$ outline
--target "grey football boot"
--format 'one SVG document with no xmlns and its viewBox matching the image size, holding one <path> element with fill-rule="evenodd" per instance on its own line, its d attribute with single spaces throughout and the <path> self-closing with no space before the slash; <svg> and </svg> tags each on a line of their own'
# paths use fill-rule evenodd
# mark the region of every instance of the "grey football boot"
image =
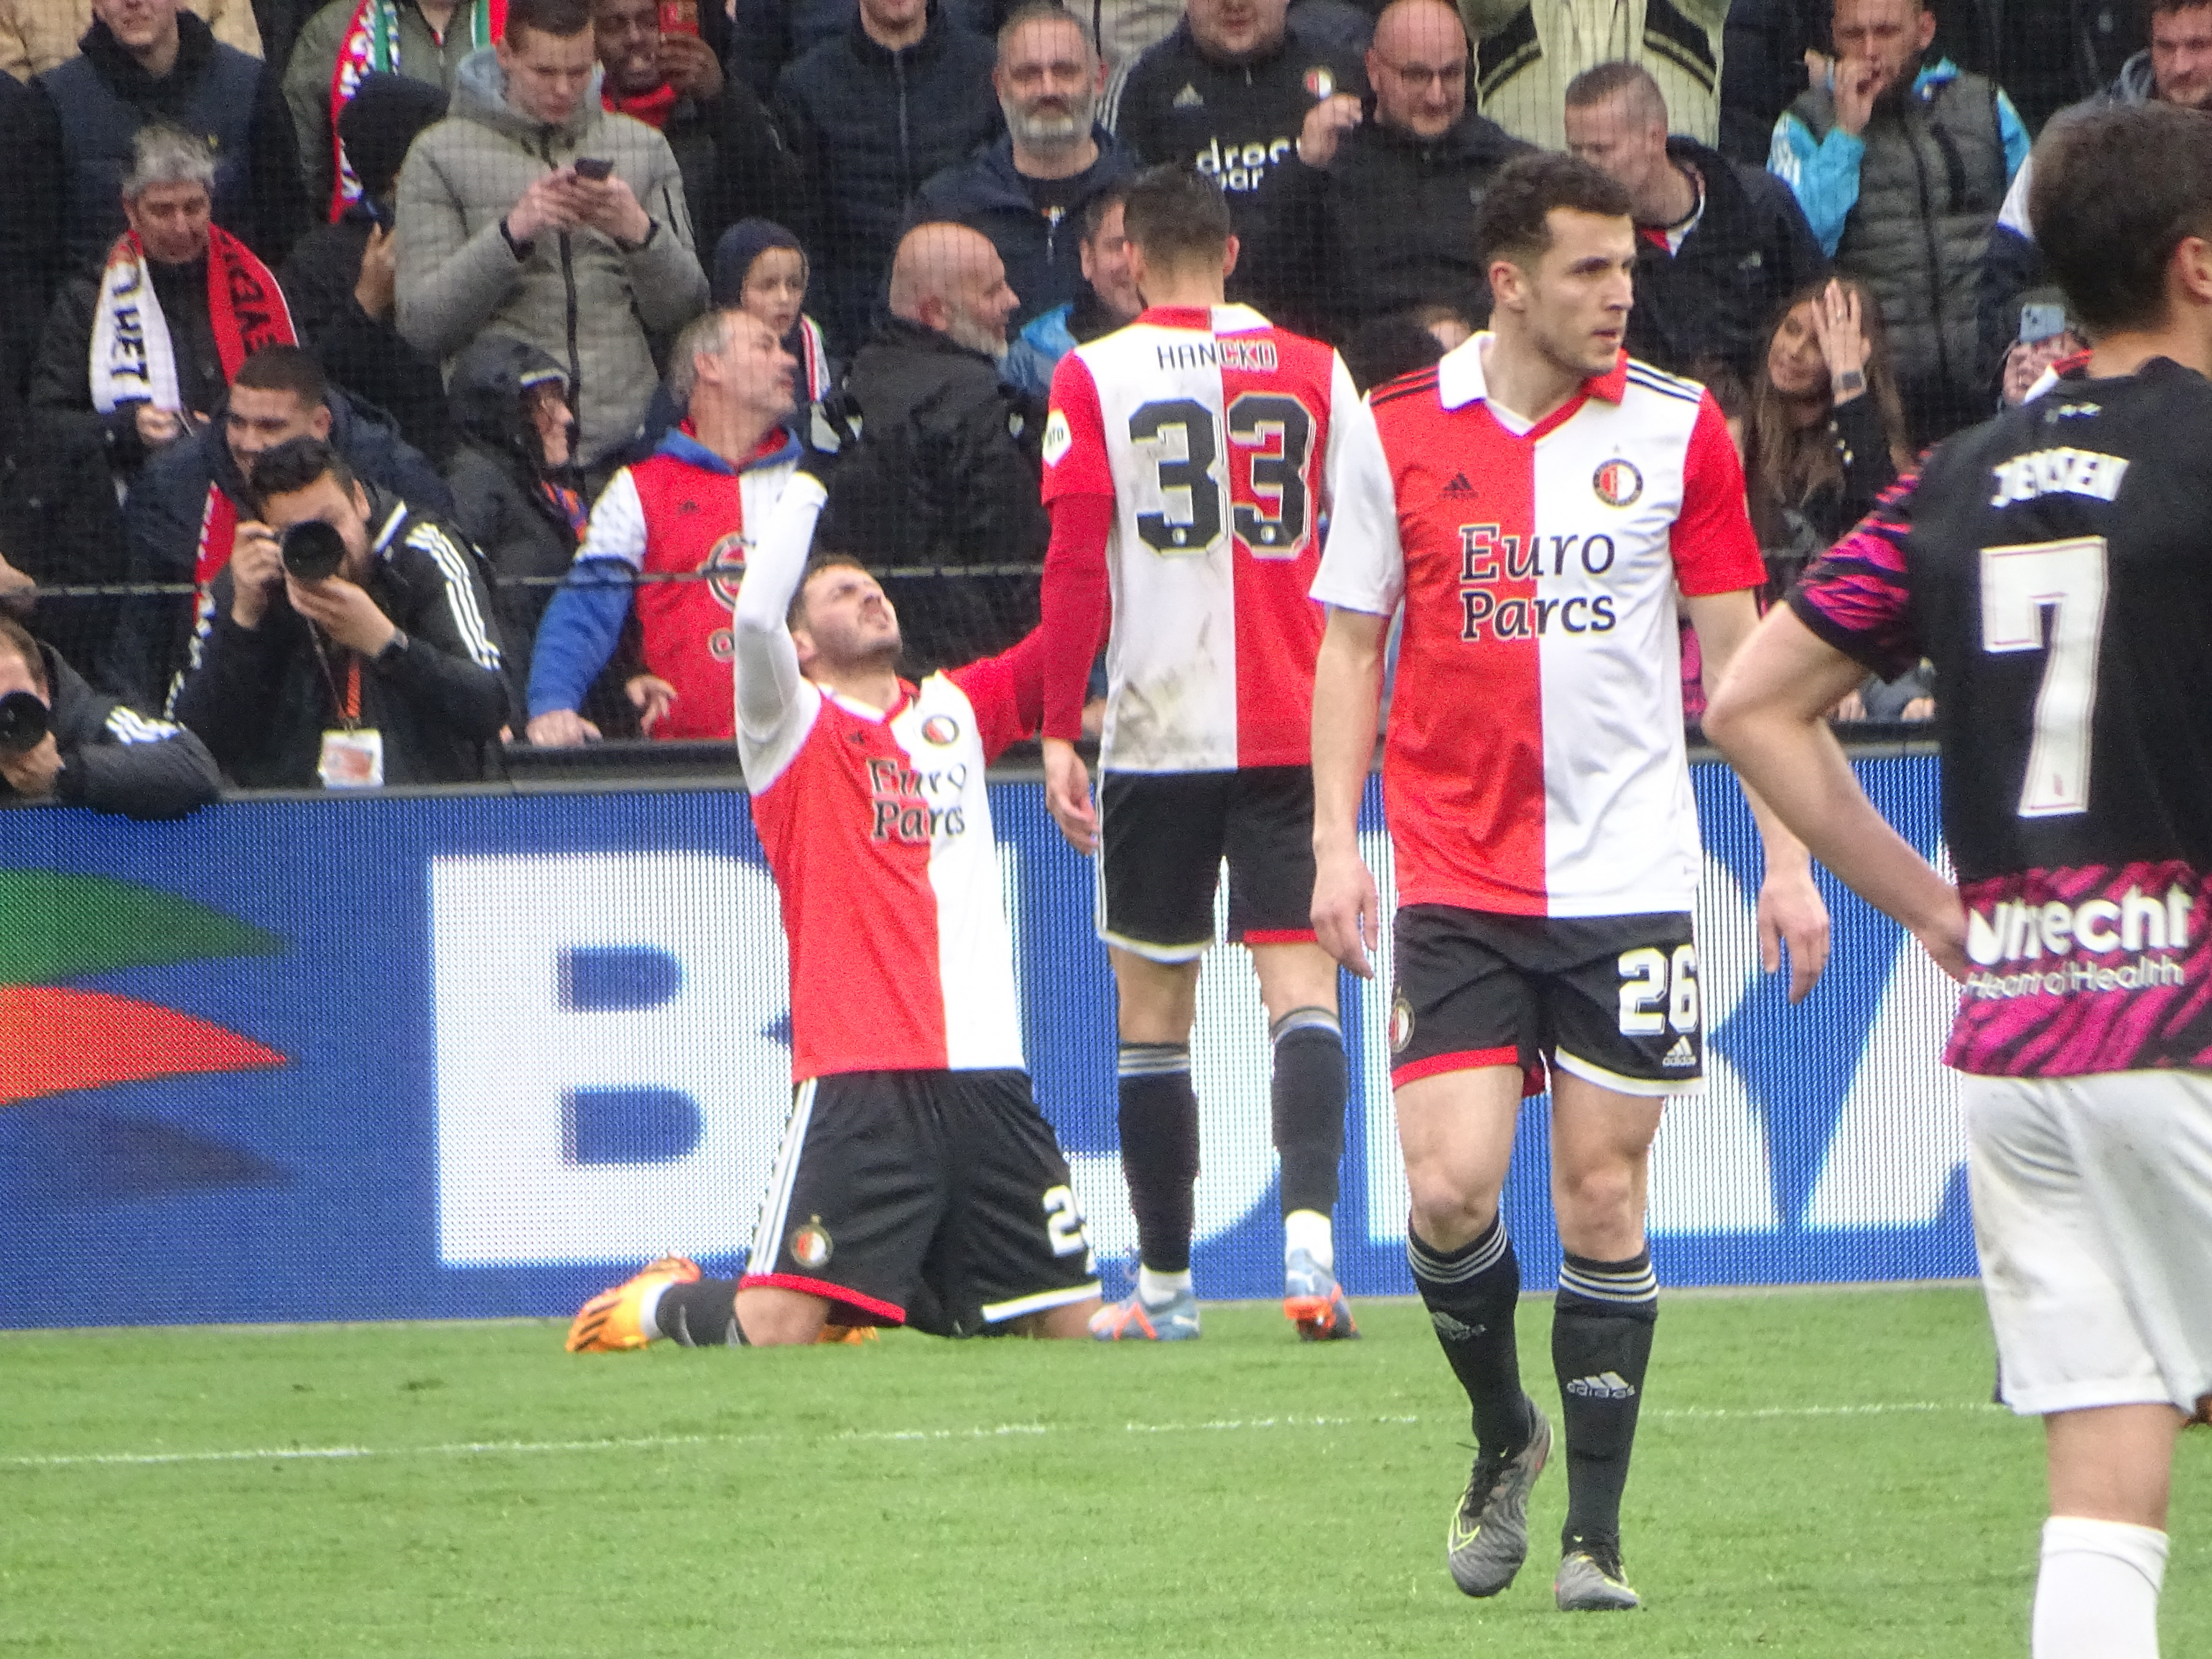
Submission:
<svg viewBox="0 0 2212 1659">
<path fill-rule="evenodd" d="M 1528 1401 L 1533 1431 L 1526 1445 L 1509 1459 L 1479 1454 L 1448 1534 L 1448 1565 L 1457 1588 L 1471 1597 L 1489 1597 L 1508 1589 L 1528 1553 L 1527 1513 L 1529 1494 L 1549 1455 L 1553 1436 L 1547 1419 L 1533 1400 Z"/>
</svg>

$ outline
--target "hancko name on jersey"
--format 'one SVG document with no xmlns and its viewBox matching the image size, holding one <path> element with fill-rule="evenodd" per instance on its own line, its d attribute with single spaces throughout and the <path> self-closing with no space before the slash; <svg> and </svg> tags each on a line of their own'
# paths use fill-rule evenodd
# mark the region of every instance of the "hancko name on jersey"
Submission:
<svg viewBox="0 0 2212 1659">
<path fill-rule="evenodd" d="M 2079 495 L 2110 502 L 2115 500 L 2130 462 L 2124 458 L 2066 447 L 2030 453 L 2001 463 L 1991 468 L 1996 488 L 1990 505 L 1998 507 L 2051 494 Z"/>
<path fill-rule="evenodd" d="M 964 764 L 928 772 L 904 767 L 889 757 L 870 757 L 866 762 L 872 810 L 871 840 L 878 842 L 891 841 L 911 845 L 930 845 L 940 834 L 949 838 L 963 836 L 967 829 L 964 809 L 957 804 L 969 775 Z M 951 796 L 957 803 L 948 807 L 932 806 L 929 798 Z"/>
<path fill-rule="evenodd" d="M 1463 642 L 1480 640 L 1486 623 L 1498 641 L 1531 639 L 1546 635 L 1554 616 L 1565 634 L 1607 633 L 1618 624 L 1613 597 L 1574 595 L 1564 599 L 1522 596 L 1499 600 L 1494 586 L 1501 579 L 1516 583 L 1534 580 L 1546 574 L 1547 544 L 1551 576 L 1564 576 L 1571 557 L 1587 576 L 1603 576 L 1612 569 L 1617 555 L 1613 539 L 1609 534 L 1506 536 L 1495 523 L 1458 526 L 1463 564 L 1460 575 Z"/>
<path fill-rule="evenodd" d="M 1162 369 L 1180 369 L 1203 367 L 1252 373 L 1274 373 L 1278 368 L 1278 352 L 1273 340 L 1267 338 L 1245 339 L 1231 337 L 1159 344 L 1154 348 L 1158 365 Z"/>
</svg>

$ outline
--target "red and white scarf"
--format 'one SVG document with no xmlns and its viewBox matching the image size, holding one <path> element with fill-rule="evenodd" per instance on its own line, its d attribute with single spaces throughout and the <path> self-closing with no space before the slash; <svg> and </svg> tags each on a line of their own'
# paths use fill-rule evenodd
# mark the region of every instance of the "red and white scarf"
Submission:
<svg viewBox="0 0 2212 1659">
<path fill-rule="evenodd" d="M 830 365 L 822 331 L 811 319 L 802 314 L 793 332 L 799 337 L 796 351 L 804 377 L 805 398 L 800 401 L 808 404 L 820 401 L 830 389 Z"/>
<path fill-rule="evenodd" d="M 105 416 L 131 402 L 149 402 L 156 408 L 174 411 L 182 408 L 175 350 L 138 237 L 131 231 L 112 247 L 102 275 L 91 336 L 88 371 L 94 407 Z M 210 227 L 206 263 L 210 320 L 226 383 L 252 353 L 268 344 L 298 343 L 286 302 L 275 276 L 243 244 L 218 227 Z"/>
<path fill-rule="evenodd" d="M 628 96 L 617 94 L 610 85 L 603 85 L 602 104 L 605 110 L 629 115 L 659 131 L 663 130 L 679 98 L 672 84 L 665 82 L 645 93 Z"/>
<path fill-rule="evenodd" d="M 373 72 L 394 72 L 399 70 L 399 0 L 356 0 L 335 60 L 329 95 L 329 123 L 333 158 L 334 186 L 328 216 L 334 223 L 342 216 L 347 206 L 362 197 L 362 187 L 347 156 L 339 133 L 340 118 L 366 76 Z M 468 25 L 472 50 L 492 45 L 503 35 L 507 0 L 467 0 Z"/>
</svg>

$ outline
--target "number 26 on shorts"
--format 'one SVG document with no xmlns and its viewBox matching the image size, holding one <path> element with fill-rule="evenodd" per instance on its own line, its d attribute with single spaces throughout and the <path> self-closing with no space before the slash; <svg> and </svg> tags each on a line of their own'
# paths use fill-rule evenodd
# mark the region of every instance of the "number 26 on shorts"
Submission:
<svg viewBox="0 0 2212 1659">
<path fill-rule="evenodd" d="M 1674 946 L 1671 955 L 1656 947 L 1641 947 L 1620 953 L 1617 963 L 1622 981 L 1619 988 L 1619 1029 L 1625 1036 L 1656 1036 L 1669 1027 L 1679 1034 L 1693 1034 L 1698 1030 L 1700 1011 L 1695 945 L 1686 943 Z"/>
</svg>

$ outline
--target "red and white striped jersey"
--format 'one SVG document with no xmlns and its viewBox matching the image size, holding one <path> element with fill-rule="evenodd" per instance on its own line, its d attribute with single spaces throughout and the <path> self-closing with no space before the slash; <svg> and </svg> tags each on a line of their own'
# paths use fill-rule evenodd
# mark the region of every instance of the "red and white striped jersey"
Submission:
<svg viewBox="0 0 2212 1659">
<path fill-rule="evenodd" d="M 1688 910 L 1694 903 L 1701 854 L 1685 752 L 1675 590 L 1692 597 L 1759 586 L 1765 572 L 1747 519 L 1741 467 L 1717 406 L 1702 388 L 1626 357 L 1535 427 L 1485 401 L 1484 334 L 1451 352 L 1434 368 L 1378 388 L 1371 402 L 1397 494 L 1395 526 L 1346 520 L 1334 528 L 1313 597 L 1337 607 L 1388 616 L 1403 598 L 1407 614 L 1386 744 L 1384 785 L 1401 900 L 1524 915 L 1590 916 Z"/>
<path fill-rule="evenodd" d="M 793 1080 L 860 1071 L 1022 1068 L 1024 1065 L 1012 957 L 985 776 L 988 761 L 1036 726 L 1036 635 L 1004 654 L 904 687 L 902 702 L 885 714 L 800 682 L 774 729 L 758 738 L 739 727 L 739 754 L 758 834 L 778 888 L 790 954 Z"/>
<path fill-rule="evenodd" d="M 1044 445 L 1043 500 L 1054 508 L 1055 543 L 1047 567 L 1044 603 L 1049 639 L 1047 735 L 1072 738 L 1106 595 L 1098 567 L 1110 585 L 1108 704 L 1100 751 L 1105 769 L 1166 773 L 1306 763 L 1310 758 L 1312 682 L 1323 619 L 1308 595 L 1318 565 L 1323 515 L 1389 514 L 1388 481 L 1371 416 L 1330 346 L 1277 328 L 1248 307 L 1147 309 L 1134 324 L 1074 350 L 1057 368 Z M 1112 503 L 1080 548 L 1067 545 L 1061 507 L 1083 496 Z M 1066 599 L 1073 587 L 1084 593 L 1072 620 Z"/>
</svg>

